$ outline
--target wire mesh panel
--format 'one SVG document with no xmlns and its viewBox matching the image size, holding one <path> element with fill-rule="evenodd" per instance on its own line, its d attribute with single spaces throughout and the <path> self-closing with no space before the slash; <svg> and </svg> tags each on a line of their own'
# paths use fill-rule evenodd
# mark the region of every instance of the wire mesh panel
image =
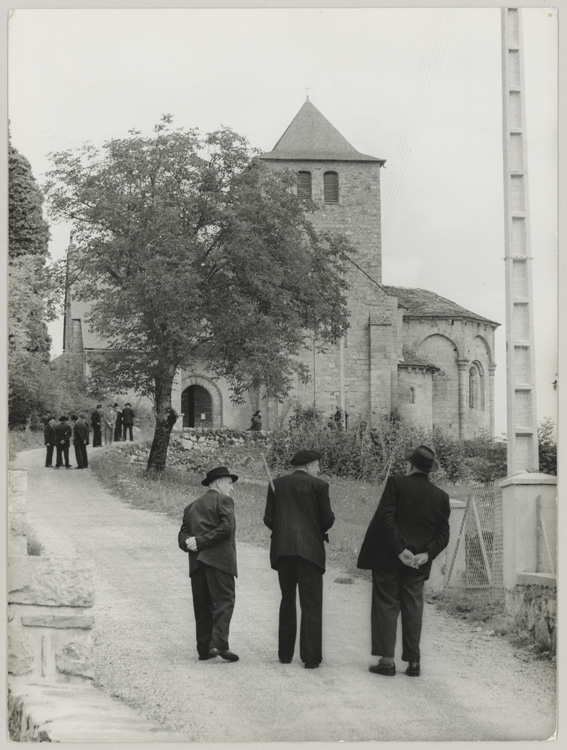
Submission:
<svg viewBox="0 0 567 750">
<path fill-rule="evenodd" d="M 456 516 L 453 510 L 453 537 L 458 527 L 456 535 L 449 546 L 445 576 L 445 588 L 454 591 L 466 592 L 472 595 L 491 596 L 496 587 L 500 587 L 501 571 L 496 568 L 496 564 L 501 565 L 501 539 L 496 522 L 496 502 L 499 498 L 493 483 L 484 485 L 465 485 L 448 488 L 452 500 L 461 502 L 454 503 L 460 512 L 460 520 Z"/>
<path fill-rule="evenodd" d="M 557 546 L 557 512 L 555 499 L 544 500 L 540 495 L 537 499 L 537 572 L 556 574 Z"/>
</svg>

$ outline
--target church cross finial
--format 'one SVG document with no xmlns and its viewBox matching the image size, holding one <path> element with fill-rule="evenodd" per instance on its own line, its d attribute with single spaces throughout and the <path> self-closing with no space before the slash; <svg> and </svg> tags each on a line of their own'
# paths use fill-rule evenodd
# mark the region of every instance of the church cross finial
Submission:
<svg viewBox="0 0 567 750">
<path fill-rule="evenodd" d="M 310 87 L 306 86 L 305 91 L 306 89 L 306 100 L 309 101 L 309 95 Z"/>
</svg>

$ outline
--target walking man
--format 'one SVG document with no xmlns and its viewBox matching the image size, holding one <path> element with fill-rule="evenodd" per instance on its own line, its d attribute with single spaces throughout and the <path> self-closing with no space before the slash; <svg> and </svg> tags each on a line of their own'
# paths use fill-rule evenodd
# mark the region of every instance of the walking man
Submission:
<svg viewBox="0 0 567 750">
<path fill-rule="evenodd" d="M 429 481 L 429 473 L 438 469 L 434 451 L 422 445 L 406 455 L 406 474 L 393 476 L 388 479 L 377 510 L 368 528 L 358 559 L 357 568 L 372 570 L 373 581 L 371 615 L 372 654 L 383 657 L 378 663 L 369 667 L 369 671 L 379 675 L 394 676 L 396 672 L 394 657 L 398 616 L 401 610 L 402 640 L 402 660 L 408 662 L 406 674 L 413 677 L 420 676 L 420 640 L 422 627 L 424 582 L 429 578 L 432 561 L 448 545 L 450 507 L 448 494 Z"/>
<path fill-rule="evenodd" d="M 279 614 L 279 636 L 278 655 L 281 663 L 290 663 L 293 657 L 297 631 L 296 592 L 298 588 L 301 610 L 300 641 L 300 657 L 307 669 L 317 668 L 322 660 L 322 617 L 323 577 L 326 559 L 323 540 L 328 540 L 326 532 L 333 525 L 335 517 L 331 509 L 328 483 L 318 478 L 320 454 L 314 451 L 301 450 L 290 460 L 295 469 L 293 473 L 276 478 L 268 490 L 264 521 L 265 525 L 272 530 L 270 552 L 271 567 L 277 571 L 282 596 Z"/>
<path fill-rule="evenodd" d="M 54 448 L 56 445 L 56 436 L 55 427 L 57 423 L 56 419 L 52 415 L 51 417 L 46 418 L 44 428 L 44 443 L 46 447 L 46 457 L 45 468 L 52 468 L 53 452 Z"/>
<path fill-rule="evenodd" d="M 130 441 L 133 441 L 134 412 L 129 402 L 127 402 L 124 407 L 122 411 L 122 420 L 123 432 L 122 439 L 126 442 L 127 432 L 129 432 L 129 437 Z"/>
<path fill-rule="evenodd" d="M 59 423 L 54 427 L 56 438 L 56 464 L 55 468 L 58 469 L 63 465 L 63 459 L 66 470 L 72 468 L 69 463 L 69 452 L 70 440 L 72 435 L 72 431 L 71 427 L 68 423 L 68 416 L 61 416 L 59 419 Z"/>
<path fill-rule="evenodd" d="M 92 413 L 91 418 L 91 424 L 93 431 L 93 447 L 102 447 L 102 418 L 103 420 L 102 406 L 100 403 Z"/>
<path fill-rule="evenodd" d="M 181 550 L 189 553 L 189 569 L 196 626 L 197 649 L 201 661 L 219 656 L 228 661 L 235 662 L 240 658 L 229 649 L 229 629 L 235 602 L 235 578 L 237 574 L 234 503 L 230 496 L 238 477 L 222 466 L 210 470 L 201 484 L 207 487 L 207 492 L 185 508 L 182 524 L 178 536 L 178 543 Z"/>
<path fill-rule="evenodd" d="M 83 469 L 88 468 L 87 447 L 89 440 L 89 432 L 88 427 L 82 418 L 74 415 L 70 417 L 73 424 L 73 441 L 77 465 L 76 469 Z"/>
</svg>

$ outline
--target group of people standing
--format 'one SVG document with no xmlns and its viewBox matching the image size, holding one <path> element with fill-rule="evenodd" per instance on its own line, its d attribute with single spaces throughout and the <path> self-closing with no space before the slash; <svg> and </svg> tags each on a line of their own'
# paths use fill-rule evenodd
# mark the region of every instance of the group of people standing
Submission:
<svg viewBox="0 0 567 750">
<path fill-rule="evenodd" d="M 424 603 L 423 590 L 430 573 L 432 561 L 449 543 L 449 495 L 429 481 L 429 475 L 438 468 L 434 451 L 425 445 L 406 453 L 406 473 L 389 478 L 360 550 L 358 568 L 372 570 L 371 631 L 371 652 L 381 660 L 368 668 L 373 674 L 395 676 L 394 652 L 398 617 L 401 613 L 402 639 L 402 660 L 409 663 L 405 673 L 411 677 L 421 676 L 420 643 Z M 335 521 L 329 497 L 329 484 L 319 477 L 321 455 L 315 451 L 303 450 L 296 453 L 291 461 L 294 471 L 270 481 L 263 521 L 271 531 L 270 564 L 277 572 L 281 594 L 278 635 L 278 657 L 283 665 L 293 660 L 297 633 L 297 590 L 301 609 L 299 653 L 305 668 L 316 669 L 322 662 L 322 624 L 323 578 L 326 560 L 324 544 Z M 230 496 L 239 477 L 222 465 L 210 471 L 202 482 L 208 491 L 185 508 L 178 539 L 179 548 L 188 554 L 199 660 L 206 660 L 218 657 L 234 662 L 240 659 L 229 647 L 229 627 L 235 604 L 234 579 L 237 575 L 234 502 Z"/>
<path fill-rule="evenodd" d="M 113 442 L 126 441 L 128 435 L 131 442 L 133 440 L 134 412 L 129 402 L 127 402 L 122 409 L 116 401 L 113 405 L 109 404 L 104 411 L 101 404 L 97 405 L 91 416 L 91 423 L 93 431 L 93 447 L 100 447 L 103 443 L 103 437 L 105 446 L 111 445 Z"/>
<path fill-rule="evenodd" d="M 126 440 L 127 435 L 133 441 L 134 412 L 128 402 L 122 410 L 116 402 L 103 413 L 102 405 L 98 404 L 91 416 L 91 426 L 82 414 L 58 417 L 50 416 L 44 420 L 44 441 L 46 448 L 46 457 L 45 468 L 53 468 L 54 449 L 56 456 L 55 469 L 64 468 L 71 469 L 69 458 L 69 447 L 73 444 L 77 466 L 75 468 L 82 469 L 88 468 L 87 446 L 90 442 L 90 427 L 92 427 L 93 435 L 92 447 L 102 447 L 102 430 L 104 425 L 104 445 L 110 445 L 115 440 Z"/>
</svg>

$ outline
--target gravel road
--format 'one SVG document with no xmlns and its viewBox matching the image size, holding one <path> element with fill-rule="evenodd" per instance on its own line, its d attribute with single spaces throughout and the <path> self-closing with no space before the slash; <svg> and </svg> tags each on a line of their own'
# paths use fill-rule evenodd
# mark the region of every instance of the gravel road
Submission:
<svg viewBox="0 0 567 750">
<path fill-rule="evenodd" d="M 136 709 L 139 713 L 187 736 L 187 741 L 241 742 L 264 741 L 380 741 L 547 740 L 555 731 L 556 672 L 551 663 L 523 658 L 505 638 L 476 631 L 468 624 L 426 605 L 422 646 L 422 678 L 411 679 L 401 672 L 394 678 L 375 676 L 366 670 L 375 659 L 370 656 L 370 584 L 362 580 L 341 584 L 342 570 L 328 569 L 324 579 L 324 660 L 319 670 L 304 670 L 297 654 L 291 665 L 280 665 L 277 655 L 278 582 L 265 550 L 243 544 L 238 545 L 239 574 L 229 646 L 240 655 L 239 663 L 197 660 L 187 558 L 177 547 L 178 524 L 167 516 L 132 508 L 105 492 L 89 472 L 43 469 L 43 449 L 19 454 L 16 464 L 28 469 L 28 514 L 32 524 L 64 532 L 83 553 L 93 557 L 96 571 L 96 685 Z"/>
</svg>

